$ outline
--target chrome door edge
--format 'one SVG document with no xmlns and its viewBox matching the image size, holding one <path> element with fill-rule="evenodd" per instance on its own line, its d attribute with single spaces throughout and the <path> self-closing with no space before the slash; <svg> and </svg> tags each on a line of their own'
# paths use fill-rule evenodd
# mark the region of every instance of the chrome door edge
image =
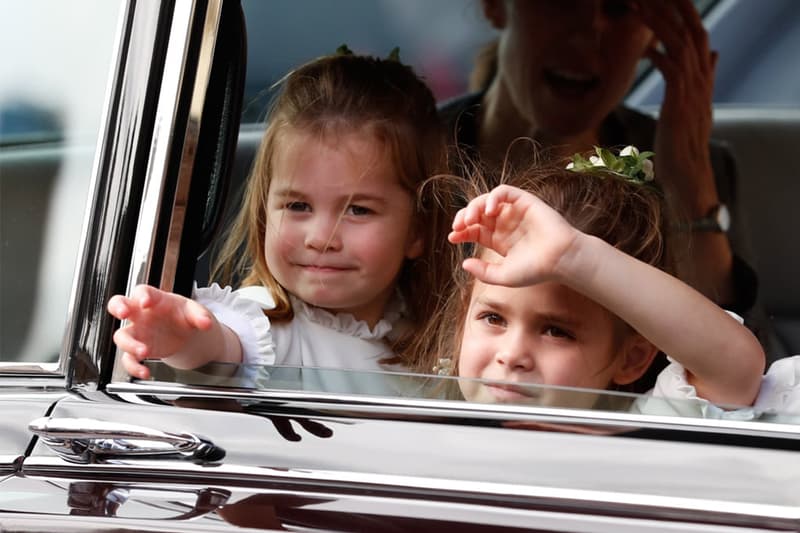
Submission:
<svg viewBox="0 0 800 533">
<path fill-rule="evenodd" d="M 705 499 L 587 489 L 571 489 L 543 486 L 398 475 L 316 470 L 288 470 L 279 468 L 232 466 L 222 464 L 214 467 L 213 484 L 218 485 L 228 484 L 275 487 L 277 483 L 310 488 L 317 492 L 336 490 L 351 493 L 367 492 L 374 496 L 383 494 L 393 497 L 430 497 L 439 500 L 458 500 L 486 505 L 495 502 L 499 505 L 528 509 L 545 508 L 562 512 L 585 513 L 597 512 L 607 516 L 677 520 L 724 525 L 782 528 L 796 528 L 800 521 L 800 507 L 790 504 L 783 505 L 720 500 L 710 497 Z M 25 477 L 52 476 L 101 479 L 112 478 L 116 481 L 146 479 L 150 482 L 188 482 L 209 484 L 208 467 L 186 463 L 170 464 L 165 461 L 128 461 L 111 464 L 72 465 L 56 458 L 36 457 L 27 459 L 22 469 Z"/>
</svg>

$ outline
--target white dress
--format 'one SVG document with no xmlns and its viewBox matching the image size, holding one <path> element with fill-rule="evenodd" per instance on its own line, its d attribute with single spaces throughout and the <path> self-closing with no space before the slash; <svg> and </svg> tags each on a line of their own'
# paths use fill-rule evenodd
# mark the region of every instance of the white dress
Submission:
<svg viewBox="0 0 800 533">
<path fill-rule="evenodd" d="M 407 326 L 403 313 L 402 301 L 398 298 L 391 303 L 383 318 L 373 328 L 349 314 L 335 314 L 308 304 L 290 295 L 294 318 L 289 321 L 271 322 L 262 311 L 274 308 L 274 300 L 268 289 L 262 286 L 243 287 L 237 290 L 213 284 L 209 287 L 193 289 L 193 299 L 207 307 L 221 323 L 232 329 L 240 339 L 244 365 L 274 365 L 298 367 L 293 378 L 302 390 L 364 394 L 399 394 L 391 379 L 378 374 L 365 374 L 371 371 L 403 371 L 404 367 L 380 362 L 394 355 L 387 340 Z M 243 375 L 269 377 L 269 372 L 252 368 Z M 261 378 L 254 386 L 271 386 Z M 288 371 L 282 370 L 281 375 L 286 376 Z"/>
<path fill-rule="evenodd" d="M 654 387 L 648 396 L 641 397 L 634 403 L 633 410 L 639 413 L 736 420 L 764 420 L 784 422 L 800 423 L 800 355 L 776 360 L 763 377 L 761 388 L 753 406 L 747 407 L 724 409 L 698 396 L 695 387 L 687 382 L 685 368 L 679 363 L 670 359 L 670 363 L 658 376 Z"/>
</svg>

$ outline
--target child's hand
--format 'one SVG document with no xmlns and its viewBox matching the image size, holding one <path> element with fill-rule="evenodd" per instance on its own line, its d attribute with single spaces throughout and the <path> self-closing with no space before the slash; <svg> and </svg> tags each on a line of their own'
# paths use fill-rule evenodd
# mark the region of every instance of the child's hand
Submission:
<svg viewBox="0 0 800 533">
<path fill-rule="evenodd" d="M 516 287 L 528 285 L 551 279 L 556 276 L 559 263 L 569 250 L 579 232 L 569 224 L 554 210 L 535 196 L 515 187 L 501 185 L 491 191 L 474 199 L 464 208 L 457 213 L 448 239 L 453 243 L 473 242 L 495 251 L 502 257 L 498 260 L 491 262 L 475 257 L 464 261 L 463 268 L 485 283 Z"/>
<path fill-rule="evenodd" d="M 199 303 L 179 295 L 163 291 L 147 285 L 138 285 L 132 292 L 131 297 L 116 295 L 109 300 L 107 307 L 110 314 L 121 320 L 128 319 L 129 323 L 115 332 L 113 339 L 116 345 L 125 352 L 122 358 L 124 368 L 132 376 L 144 379 L 149 378 L 149 371 L 140 361 L 147 358 L 166 358 L 178 353 L 198 334 L 211 328 L 215 320 L 211 313 Z"/>
</svg>

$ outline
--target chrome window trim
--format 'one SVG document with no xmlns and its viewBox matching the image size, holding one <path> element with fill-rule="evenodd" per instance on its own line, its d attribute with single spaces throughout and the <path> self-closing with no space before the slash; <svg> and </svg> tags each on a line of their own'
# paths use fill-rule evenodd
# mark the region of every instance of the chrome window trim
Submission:
<svg viewBox="0 0 800 533">
<path fill-rule="evenodd" d="M 181 240 L 187 207 L 205 101 L 210 78 L 222 9 L 222 0 L 209 0 L 204 21 L 195 77 L 180 163 L 180 167 L 165 253 L 165 258 L 161 273 L 160 288 L 169 291 L 173 290 Z"/>
<path fill-rule="evenodd" d="M 153 134 L 153 142 L 145 179 L 145 186 L 134 243 L 126 292 L 130 294 L 136 285 L 146 283 L 150 278 L 158 228 L 162 223 L 159 214 L 164 201 L 168 165 L 172 156 L 174 132 L 181 92 L 183 88 L 188 49 L 197 2 L 177 2 L 171 27 Z M 173 287 L 188 197 L 193 173 L 203 109 L 210 77 L 222 8 L 222 0 L 210 0 L 205 13 L 199 54 L 181 155 L 177 182 L 172 207 L 159 287 L 170 292 Z M 121 352 L 117 351 L 111 381 L 126 381 L 130 378 L 121 366 Z"/>
<path fill-rule="evenodd" d="M 105 308 L 109 293 L 128 279 L 117 264 L 131 250 L 126 238 L 133 235 L 133 222 L 138 211 L 142 184 L 139 175 L 144 174 L 151 149 L 151 125 L 155 107 L 155 96 L 148 90 L 163 58 L 162 36 L 166 31 L 159 22 L 166 17 L 169 3 L 165 5 L 153 0 L 144 2 L 128 0 L 121 44 L 106 121 L 103 126 L 98 168 L 94 177 L 95 185 L 88 208 L 88 230 L 81 245 L 82 250 L 73 291 L 72 316 L 67 326 L 63 351 L 66 357 L 65 375 L 68 387 L 74 390 L 96 390 L 106 369 L 111 343 L 110 328 L 114 321 Z"/>
<path fill-rule="evenodd" d="M 166 181 L 183 79 L 196 2 L 192 1 L 177 1 L 173 12 L 160 90 L 153 129 L 153 138 L 145 178 L 144 190 L 134 242 L 129 274 L 127 292 L 131 291 L 135 285 L 147 282 L 152 265 L 151 261 L 154 251 L 160 211 L 164 198 Z"/>
<path fill-rule="evenodd" d="M 65 371 L 66 359 L 64 356 L 64 349 L 61 350 L 59 362 L 53 363 L 9 362 L 0 362 L 0 374 L 9 375 L 45 375 L 59 377 L 63 377 Z"/>
<path fill-rule="evenodd" d="M 372 495 L 379 495 L 382 490 L 386 496 L 423 498 L 427 495 L 436 495 L 439 501 L 449 498 L 471 500 L 474 504 L 488 505 L 493 501 L 507 507 L 510 499 L 529 508 L 539 506 L 563 512 L 584 514 L 595 512 L 608 516 L 693 521 L 712 524 L 795 529 L 800 521 L 800 508 L 790 504 L 784 505 L 672 496 L 586 489 L 575 489 L 522 484 L 460 480 L 442 478 L 308 469 L 291 470 L 265 467 L 231 466 L 223 464 L 214 466 L 213 484 L 261 485 L 273 488 L 278 484 L 320 487 L 322 493 L 333 493 L 335 487 L 351 492 L 367 491 Z M 23 464 L 23 474 L 28 478 L 58 476 L 63 477 L 108 479 L 112 475 L 115 480 L 147 478 L 150 484 L 160 477 L 164 483 L 190 479 L 201 484 L 209 484 L 208 467 L 185 462 L 136 460 L 119 461 L 115 464 L 93 464 L 76 466 L 56 457 L 31 456 Z"/>
<path fill-rule="evenodd" d="M 500 404 L 487 404 L 442 400 L 387 397 L 362 395 L 330 394 L 307 391 L 250 391 L 203 388 L 176 384 L 138 382 L 109 384 L 106 390 L 111 394 L 145 396 L 164 396 L 242 400 L 252 403 L 259 400 L 268 403 L 280 403 L 282 409 L 311 409 L 321 413 L 327 410 L 341 412 L 342 406 L 346 405 L 349 411 L 366 416 L 407 415 L 417 417 L 422 415 L 434 417 L 450 416 L 457 418 L 469 417 L 488 420 L 535 420 L 562 424 L 599 426 L 613 428 L 639 429 L 644 427 L 670 430 L 703 432 L 756 437 L 777 438 L 800 441 L 800 426 L 793 424 L 753 421 L 711 419 L 549 407 Z"/>
</svg>

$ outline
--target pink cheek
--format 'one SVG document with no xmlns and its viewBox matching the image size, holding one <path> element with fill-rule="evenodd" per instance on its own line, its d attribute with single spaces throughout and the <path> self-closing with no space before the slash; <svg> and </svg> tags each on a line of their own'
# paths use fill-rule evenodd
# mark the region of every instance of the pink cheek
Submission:
<svg viewBox="0 0 800 533">
<path fill-rule="evenodd" d="M 469 350 L 462 350 L 458 362 L 458 372 L 460 377 L 478 378 L 482 376 L 484 370 L 491 364 L 492 358 L 489 352 L 490 348 L 485 346 L 481 346 L 477 343 L 465 339 L 465 344 L 471 347 Z"/>
</svg>

